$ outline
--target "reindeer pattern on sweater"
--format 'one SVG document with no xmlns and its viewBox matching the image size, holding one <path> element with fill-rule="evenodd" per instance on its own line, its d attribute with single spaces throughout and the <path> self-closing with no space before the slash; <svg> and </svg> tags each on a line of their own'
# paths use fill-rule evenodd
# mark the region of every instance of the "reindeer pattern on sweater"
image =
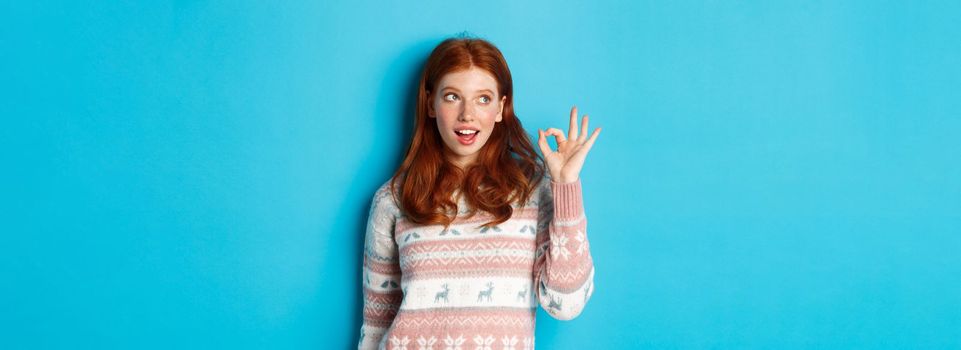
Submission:
<svg viewBox="0 0 961 350">
<path fill-rule="evenodd" d="M 579 315 L 593 293 L 594 268 L 588 242 L 580 181 L 561 184 L 544 177 L 529 200 L 522 205 L 513 204 L 514 213 L 508 221 L 492 227 L 480 227 L 493 217 L 481 211 L 468 219 L 466 200 L 459 198 L 459 211 L 452 225 L 445 229 L 440 225 L 417 225 L 406 220 L 391 194 L 388 181 L 377 190 L 372 201 L 365 236 L 363 260 L 363 321 L 358 349 L 485 349 L 533 349 L 535 318 L 538 305 L 554 318 L 567 321 Z"/>
</svg>

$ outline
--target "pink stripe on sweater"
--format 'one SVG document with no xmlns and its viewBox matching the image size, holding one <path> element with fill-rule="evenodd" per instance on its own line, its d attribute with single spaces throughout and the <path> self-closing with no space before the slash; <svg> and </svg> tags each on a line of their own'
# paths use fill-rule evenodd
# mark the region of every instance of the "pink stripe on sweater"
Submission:
<svg viewBox="0 0 961 350">
<path fill-rule="evenodd" d="M 400 273 L 399 265 L 395 262 L 381 262 L 368 258 L 364 260 L 364 267 L 373 272 L 381 274 L 395 274 Z"/>
<path fill-rule="evenodd" d="M 449 251 L 465 251 L 495 249 L 531 249 L 534 245 L 533 238 L 527 237 L 487 236 L 489 237 L 473 237 L 470 239 L 460 239 L 432 240 L 413 242 L 402 247 L 399 252 L 401 256 L 430 252 Z"/>
<path fill-rule="evenodd" d="M 432 225 L 426 226 L 414 223 L 408 220 L 406 216 L 402 216 L 396 220 L 394 233 L 397 235 L 405 234 L 409 230 L 413 228 L 420 230 L 434 230 L 439 231 L 444 227 L 441 225 Z M 479 213 L 471 218 L 466 218 L 466 215 L 461 215 L 454 219 L 451 227 L 455 226 L 474 225 L 480 225 L 492 220 L 493 216 L 487 213 Z M 511 218 L 513 220 L 535 220 L 538 216 L 538 207 L 526 207 L 524 208 L 516 209 Z"/>
</svg>

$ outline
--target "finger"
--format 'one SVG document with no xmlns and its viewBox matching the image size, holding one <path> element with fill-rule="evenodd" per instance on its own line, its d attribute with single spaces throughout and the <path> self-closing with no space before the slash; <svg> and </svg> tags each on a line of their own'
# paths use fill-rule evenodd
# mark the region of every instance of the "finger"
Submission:
<svg viewBox="0 0 961 350">
<path fill-rule="evenodd" d="M 546 135 L 551 135 L 555 136 L 555 141 L 559 144 L 567 141 L 567 139 L 563 132 L 559 129 L 555 128 L 548 128 L 546 131 Z"/>
<path fill-rule="evenodd" d="M 568 138 L 572 140 L 577 140 L 578 131 L 577 126 L 577 106 L 572 106 L 570 117 L 570 122 Z"/>
<path fill-rule="evenodd" d="M 601 128 L 596 128 L 598 129 L 595 129 L 591 136 L 587 141 L 584 146 L 585 150 L 585 152 L 588 152 L 591 148 L 601 131 Z"/>
<path fill-rule="evenodd" d="M 538 142 L 539 148 L 540 148 L 543 155 L 546 156 L 552 153 L 548 144 L 546 135 L 542 130 L 538 129 L 539 139 L 538 137 Z"/>
<path fill-rule="evenodd" d="M 578 137 L 578 141 L 583 143 L 587 139 L 588 123 L 588 115 L 584 115 L 582 122 L 580 133 L 580 136 Z"/>
</svg>

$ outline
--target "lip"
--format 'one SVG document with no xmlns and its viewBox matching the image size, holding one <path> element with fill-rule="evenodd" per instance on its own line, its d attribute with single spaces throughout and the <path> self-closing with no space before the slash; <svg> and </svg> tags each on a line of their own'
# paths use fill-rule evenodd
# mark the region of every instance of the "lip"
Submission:
<svg viewBox="0 0 961 350">
<path fill-rule="evenodd" d="M 463 145 L 468 146 L 473 144 L 476 140 L 480 132 L 479 130 L 470 128 L 464 128 L 455 130 L 474 130 L 478 131 L 469 136 L 463 136 L 455 132 L 454 133 L 456 139 Z"/>
</svg>

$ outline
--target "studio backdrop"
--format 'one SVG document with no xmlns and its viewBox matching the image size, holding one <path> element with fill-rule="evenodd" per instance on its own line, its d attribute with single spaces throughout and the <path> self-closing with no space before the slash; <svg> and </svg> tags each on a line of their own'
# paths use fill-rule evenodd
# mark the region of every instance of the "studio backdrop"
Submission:
<svg viewBox="0 0 961 350">
<path fill-rule="evenodd" d="M 561 322 L 538 310 L 537 349 L 961 348 L 961 27 L 959 2 L 817 1 L 636 1 L 608 2 L 496 1 L 238 1 L 59 2 L 7 1 L 0 4 L 0 286 L 0 349 L 349 349 L 356 346 L 361 322 L 361 268 L 364 230 L 373 192 L 393 174 L 410 140 L 414 90 L 424 60 L 436 44 L 449 36 L 470 35 L 490 40 L 502 50 L 513 74 L 516 112 L 533 140 L 538 128 L 565 127 L 572 104 L 603 130 L 580 175 L 596 273 L 594 294 L 580 317 Z"/>
</svg>

